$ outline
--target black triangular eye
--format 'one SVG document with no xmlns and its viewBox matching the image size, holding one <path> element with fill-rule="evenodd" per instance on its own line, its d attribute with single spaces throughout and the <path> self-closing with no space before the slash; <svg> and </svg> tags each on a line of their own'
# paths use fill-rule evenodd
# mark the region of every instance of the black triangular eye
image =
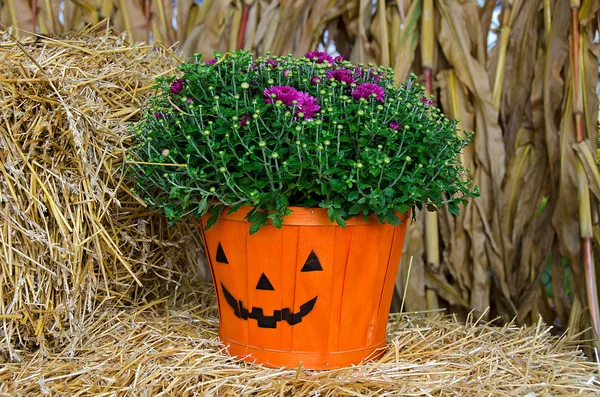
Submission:
<svg viewBox="0 0 600 397">
<path fill-rule="evenodd" d="M 230 264 L 229 263 L 222 247 L 221 243 L 219 242 L 217 249 L 216 256 L 216 260 L 221 263 L 228 264 Z"/>
<path fill-rule="evenodd" d="M 302 269 L 301 268 L 301 272 L 322 271 L 323 269 L 318 258 L 314 252 L 315 251 L 311 251 Z"/>
<path fill-rule="evenodd" d="M 274 290 L 273 286 L 272 285 L 264 273 L 263 272 L 260 278 L 256 287 L 257 290 Z"/>
</svg>

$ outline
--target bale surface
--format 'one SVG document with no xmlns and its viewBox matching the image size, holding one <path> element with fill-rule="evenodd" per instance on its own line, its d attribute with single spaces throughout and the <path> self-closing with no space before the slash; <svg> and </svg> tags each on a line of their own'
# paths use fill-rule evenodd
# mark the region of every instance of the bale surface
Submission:
<svg viewBox="0 0 600 397">
<path fill-rule="evenodd" d="M 18 42 L 9 31 L 0 31 L 0 353 L 5 353 L 13 360 L 19 360 L 20 352 L 40 348 L 44 355 L 63 348 L 85 323 L 90 315 L 101 307 L 153 299 L 161 289 L 173 289 L 202 273 L 203 254 L 195 223 L 183 222 L 169 229 L 161 217 L 151 214 L 125 186 L 132 186 L 124 179 L 125 151 L 132 140 L 127 121 L 135 120 L 158 75 L 175 72 L 178 60 L 168 49 L 143 45 L 132 45 L 114 31 L 92 28 L 60 37 L 39 37 Z"/>
<path fill-rule="evenodd" d="M 257 365 L 237 362 L 224 353 L 217 337 L 218 322 L 212 286 L 204 284 L 187 291 L 181 291 L 138 307 L 116 307 L 108 311 L 98 311 L 73 335 L 72 344 L 51 357 L 45 358 L 36 353 L 25 354 L 21 363 L 3 363 L 0 367 L 0 395 L 15 396 L 43 395 L 62 396 L 214 396 L 252 395 L 257 396 L 339 396 L 432 395 L 493 396 L 600 395 L 597 364 L 585 360 L 573 339 L 552 336 L 548 327 L 491 326 L 472 318 L 465 324 L 448 318 L 429 319 L 415 315 L 393 316 L 389 324 L 387 352 L 379 361 L 349 368 L 329 371 L 310 371 L 302 369 L 270 369 Z"/>
</svg>

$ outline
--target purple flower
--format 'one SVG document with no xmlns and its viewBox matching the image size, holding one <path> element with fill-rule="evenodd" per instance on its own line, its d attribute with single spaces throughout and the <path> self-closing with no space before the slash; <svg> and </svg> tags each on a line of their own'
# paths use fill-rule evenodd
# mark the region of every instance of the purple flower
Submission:
<svg viewBox="0 0 600 397">
<path fill-rule="evenodd" d="M 288 86 L 274 86 L 268 88 L 264 90 L 263 94 L 265 97 L 265 103 L 273 103 L 280 99 L 283 103 L 288 106 L 292 106 L 294 100 L 299 101 L 300 97 L 300 93 L 295 88 Z M 276 96 L 273 98 L 273 94 Z"/>
<path fill-rule="evenodd" d="M 186 104 L 188 104 L 193 103 L 193 99 L 190 97 L 189 96 L 186 100 Z"/>
<path fill-rule="evenodd" d="M 424 105 L 429 106 L 433 105 L 433 100 L 429 98 L 423 97 L 422 96 L 421 100 Z"/>
<path fill-rule="evenodd" d="M 393 130 L 399 130 L 402 126 L 402 125 L 394 121 L 392 121 L 389 123 L 389 127 Z"/>
<path fill-rule="evenodd" d="M 278 66 L 278 62 L 274 59 L 268 59 L 265 61 L 266 65 L 270 66 L 272 68 L 276 68 Z"/>
<path fill-rule="evenodd" d="M 286 69 L 286 70 L 283 71 L 284 78 L 285 77 L 289 77 L 289 76 L 291 72 L 291 71 Z"/>
<path fill-rule="evenodd" d="M 364 83 L 359 85 L 352 91 L 352 95 L 355 100 L 362 98 L 366 99 L 370 98 L 372 94 L 375 94 L 375 99 L 383 102 L 385 93 L 382 87 L 378 86 L 377 84 L 371 83 Z"/>
<path fill-rule="evenodd" d="M 317 99 L 309 95 L 308 93 L 302 92 L 298 101 L 298 107 L 296 113 L 302 112 L 304 115 L 304 119 L 311 120 L 321 108 L 317 103 Z"/>
<path fill-rule="evenodd" d="M 205 64 L 208 65 L 212 65 L 216 63 L 217 61 L 217 59 L 211 59 L 213 60 L 209 60 L 205 61 Z"/>
<path fill-rule="evenodd" d="M 170 120 L 171 119 L 171 115 L 169 114 L 165 114 L 161 112 L 156 112 L 154 115 L 157 120 L 159 120 L 165 118 L 166 120 Z"/>
<path fill-rule="evenodd" d="M 249 116 L 247 112 L 240 120 L 240 126 L 242 127 L 246 127 L 248 123 L 248 120 Z"/>
<path fill-rule="evenodd" d="M 318 51 L 314 51 L 310 52 L 306 52 L 305 57 L 317 63 L 323 63 L 326 61 L 333 65 L 334 64 L 334 60 L 331 56 L 324 52 Z"/>
<path fill-rule="evenodd" d="M 340 63 L 344 61 L 344 57 L 340 55 L 334 58 L 334 60 L 336 63 Z"/>
<path fill-rule="evenodd" d="M 183 90 L 184 84 L 184 80 L 178 79 L 180 80 L 176 80 L 171 83 L 170 92 L 173 94 L 179 94 Z"/>
<path fill-rule="evenodd" d="M 321 83 L 321 77 L 317 76 L 315 76 L 311 77 L 311 81 L 310 79 L 312 85 L 316 85 Z"/>
<path fill-rule="evenodd" d="M 327 71 L 326 74 L 327 78 L 332 78 L 338 81 L 348 83 L 346 84 L 351 84 L 355 82 L 355 80 L 352 76 L 352 74 L 351 70 L 345 69 L 339 69 L 335 70 Z"/>
</svg>

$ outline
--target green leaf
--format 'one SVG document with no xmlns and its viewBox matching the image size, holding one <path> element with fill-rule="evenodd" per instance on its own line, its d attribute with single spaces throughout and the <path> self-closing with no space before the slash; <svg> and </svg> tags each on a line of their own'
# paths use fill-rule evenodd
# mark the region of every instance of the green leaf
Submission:
<svg viewBox="0 0 600 397">
<path fill-rule="evenodd" d="M 385 217 L 385 222 L 388 223 L 393 226 L 400 225 L 401 223 L 400 219 L 399 218 L 394 212 L 391 211 L 387 213 Z"/>
<path fill-rule="evenodd" d="M 335 221 L 338 225 L 345 229 L 346 226 L 346 222 L 343 217 L 347 215 L 346 211 L 342 210 L 344 209 L 339 209 L 329 208 L 328 211 L 328 215 L 331 221 Z"/>
<path fill-rule="evenodd" d="M 211 228 L 218 220 L 223 209 L 223 206 L 215 206 L 208 211 L 211 215 L 211 217 L 207 221 L 205 230 L 207 230 Z"/>
<path fill-rule="evenodd" d="M 227 215 L 230 215 L 238 211 L 241 206 L 241 204 L 237 204 L 230 207 L 227 213 Z"/>
<path fill-rule="evenodd" d="M 365 204 L 355 204 L 349 208 L 348 213 L 351 215 L 356 215 L 360 213 L 366 206 Z"/>
<path fill-rule="evenodd" d="M 268 211 L 259 211 L 255 208 L 247 214 L 246 218 L 251 224 L 250 230 L 250 234 L 254 234 L 263 226 L 267 224 L 268 216 Z"/>
<path fill-rule="evenodd" d="M 269 215 L 268 218 L 272 220 L 273 225 L 279 229 L 282 227 L 283 223 L 283 216 L 279 213 L 276 212 Z"/>
<path fill-rule="evenodd" d="M 208 207 L 208 201 L 206 197 L 205 197 L 198 203 L 196 211 L 197 216 L 201 216 L 205 214 Z"/>
<path fill-rule="evenodd" d="M 458 206 L 453 202 L 451 202 L 448 206 L 448 212 L 453 215 L 455 216 L 459 216 L 460 214 L 460 210 Z"/>
</svg>

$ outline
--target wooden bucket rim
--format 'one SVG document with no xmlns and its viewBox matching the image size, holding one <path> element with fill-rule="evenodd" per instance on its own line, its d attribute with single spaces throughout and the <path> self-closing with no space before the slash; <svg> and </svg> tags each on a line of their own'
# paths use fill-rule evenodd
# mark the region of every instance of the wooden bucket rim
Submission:
<svg viewBox="0 0 600 397">
<path fill-rule="evenodd" d="M 327 209 L 315 207 L 302 207 L 290 206 L 289 209 L 293 212 L 288 216 L 284 217 L 283 226 L 339 226 L 336 222 L 331 222 L 327 213 Z M 248 212 L 252 210 L 253 206 L 242 206 L 235 212 L 231 214 L 227 215 L 228 207 L 226 207 L 221 214 L 220 219 L 239 222 L 249 223 L 245 218 Z M 346 223 L 349 226 L 376 225 L 382 225 L 376 215 L 372 214 L 365 221 L 362 215 L 355 216 L 347 220 Z M 401 222 L 405 222 L 410 216 L 410 209 L 405 214 L 397 213 Z M 272 225 L 272 221 L 269 219 L 267 224 Z M 208 219 L 209 215 L 207 215 L 205 219 Z"/>
</svg>

